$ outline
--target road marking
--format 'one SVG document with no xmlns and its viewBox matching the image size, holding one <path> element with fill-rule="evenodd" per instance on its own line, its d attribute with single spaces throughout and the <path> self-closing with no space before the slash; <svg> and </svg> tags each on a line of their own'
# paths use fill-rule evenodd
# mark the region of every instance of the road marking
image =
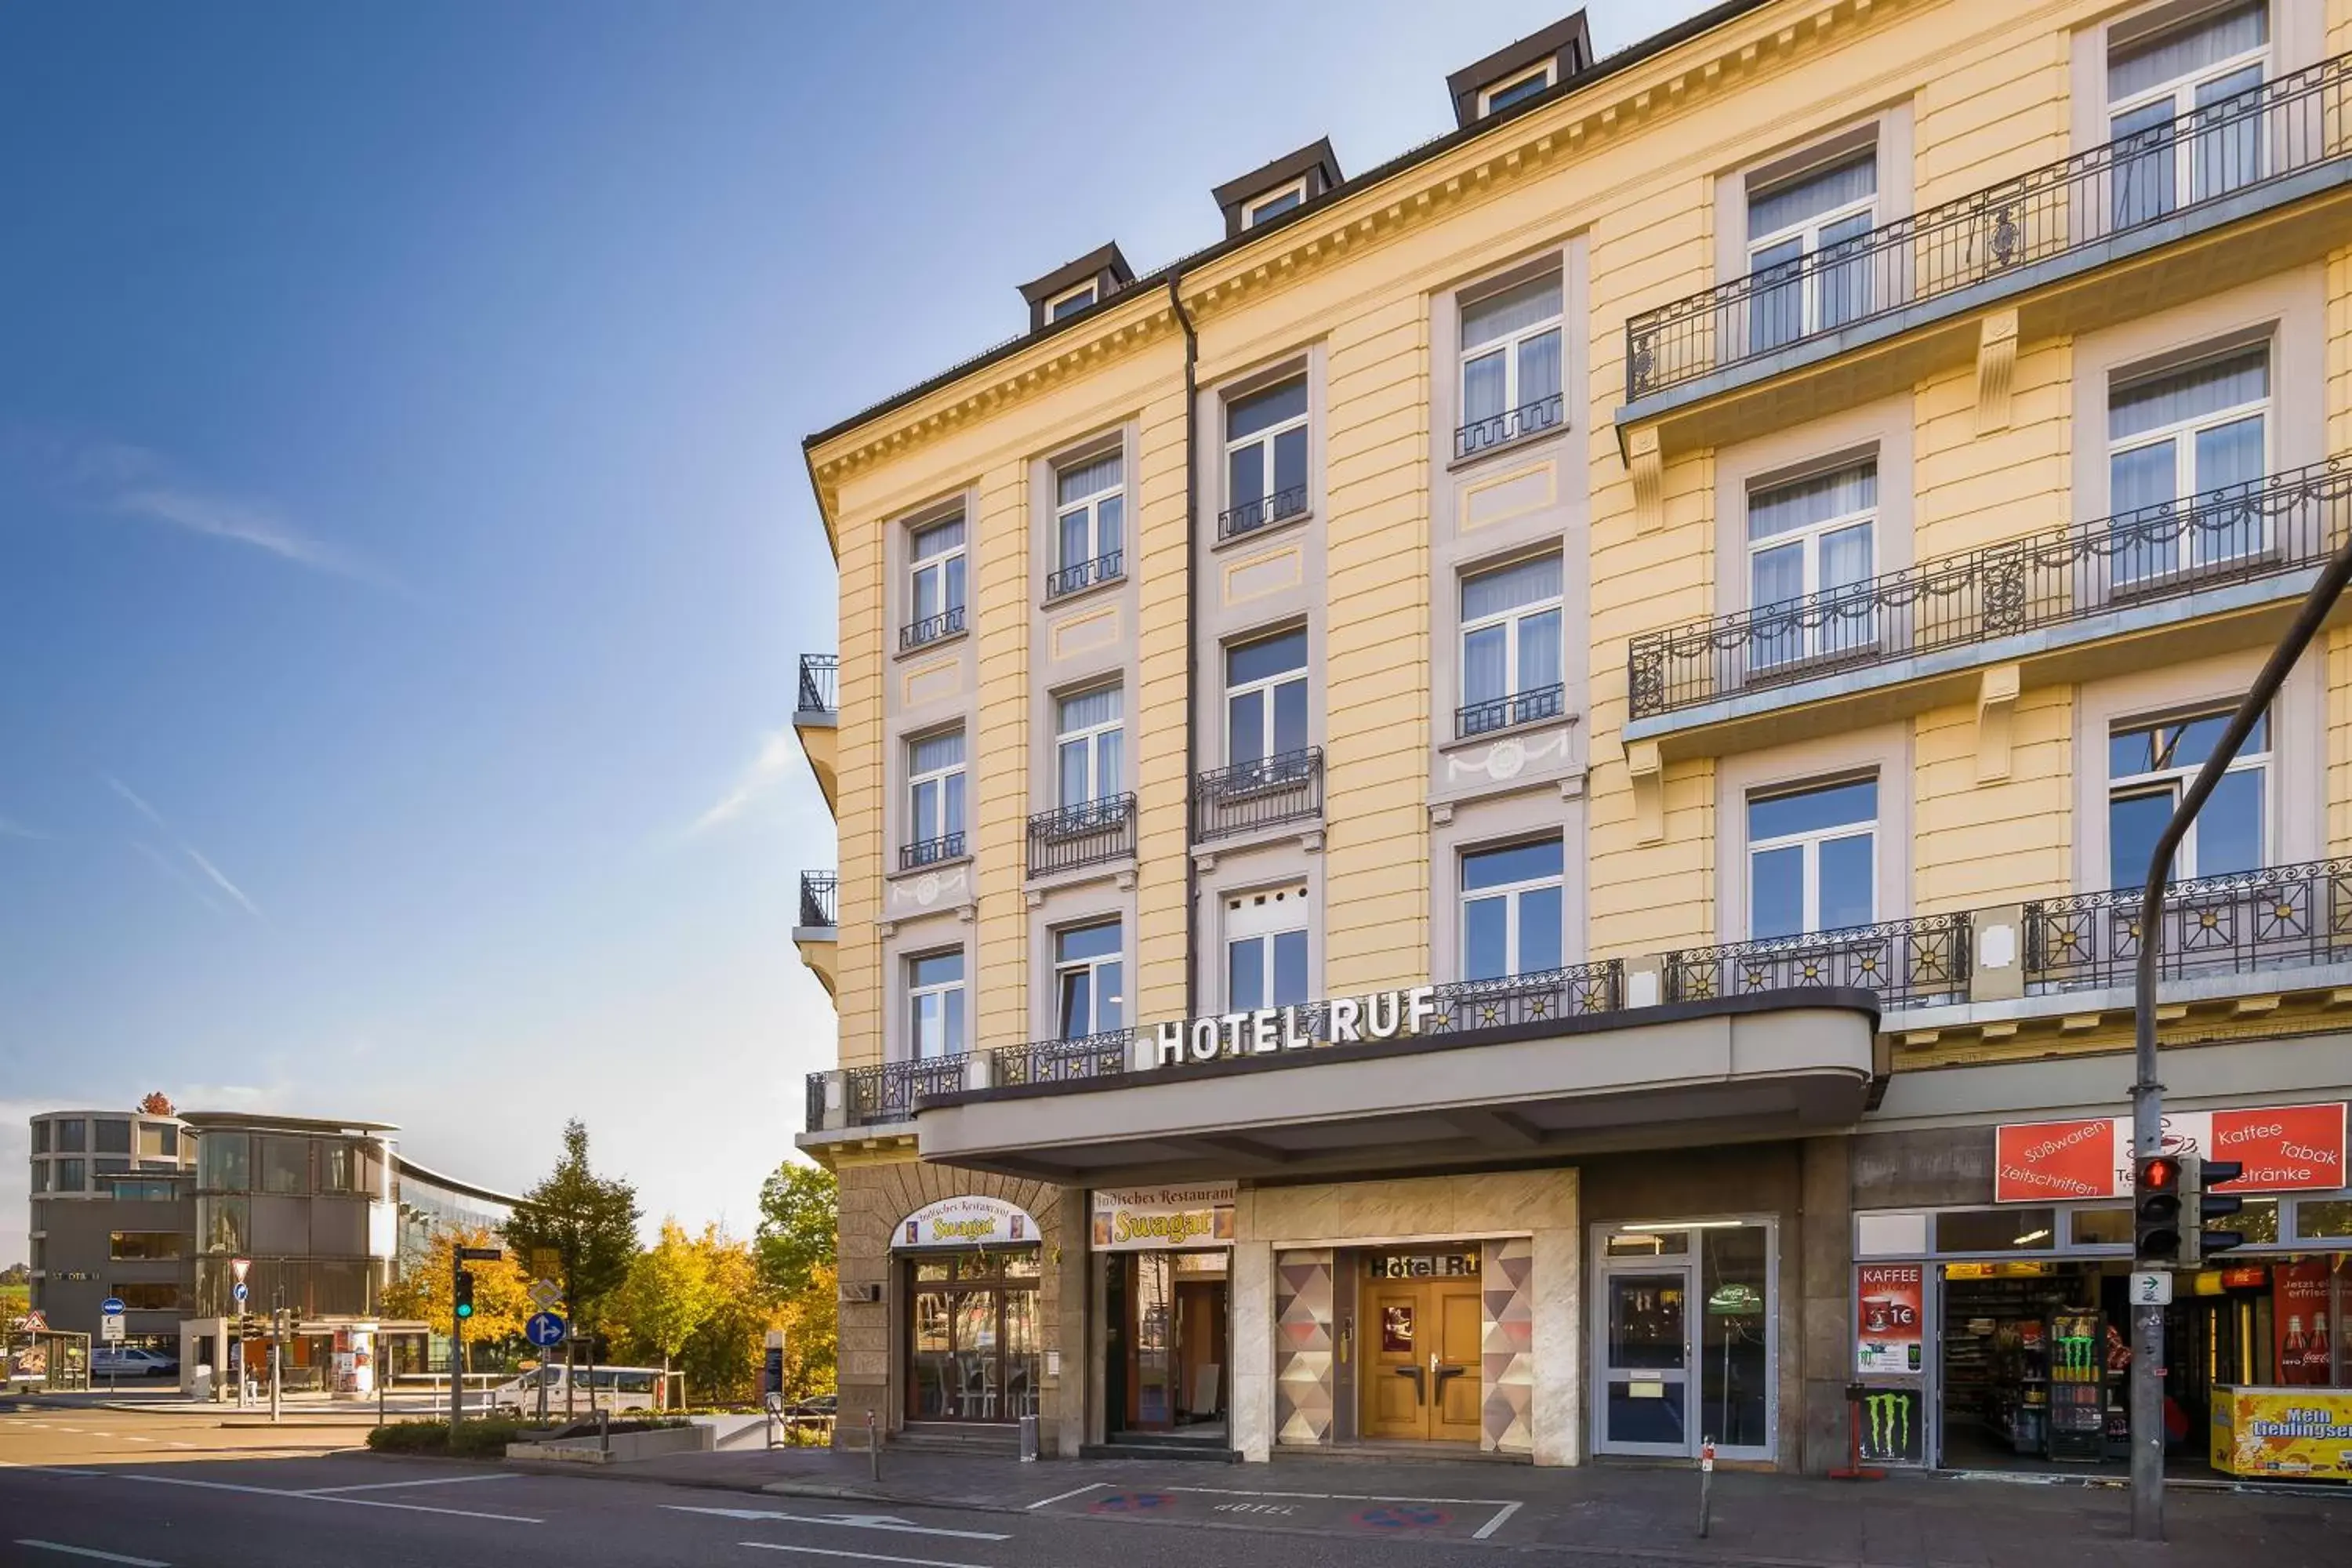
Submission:
<svg viewBox="0 0 2352 1568">
<path fill-rule="evenodd" d="M 194 1449 L 198 1446 L 189 1443 L 172 1439 L 167 1445 L 172 1447 L 181 1449 Z"/>
<path fill-rule="evenodd" d="M 327 1497 L 351 1492 L 479 1482 L 509 1480 L 522 1479 L 520 1473 L 491 1473 L 488 1474 L 473 1474 L 305 1489 L 300 1495 L 314 1497 Z"/>
<path fill-rule="evenodd" d="M 1108 1483 L 1091 1483 L 1066 1492 L 1034 1502 L 1026 1506 L 1029 1510 L 1042 1509 L 1054 1503 L 1073 1499 L 1102 1488 Z"/>
<path fill-rule="evenodd" d="M 125 1480 L 317 1502 L 426 1513 L 497 1521 L 538 1524 L 545 1522 L 540 1519 L 347 1497 L 313 1495 L 308 1492 L 180 1478 L 128 1474 L 118 1478 Z"/>
<path fill-rule="evenodd" d="M 100 1476 L 104 1472 L 93 1469 L 63 1468 L 47 1466 L 27 1465 L 0 1459 L 0 1468 L 20 1469 L 35 1473 L 41 1473 L 82 1478 L 94 1478 Z"/>
<path fill-rule="evenodd" d="M 1514 1501 L 1505 1506 L 1490 1520 L 1475 1533 L 1472 1539 L 1484 1540 L 1488 1538 L 1522 1507 L 1521 1503 Z"/>
<path fill-rule="evenodd" d="M 126 1435 L 124 1440 L 152 1444 L 154 1440 L 151 1438 L 135 1434 Z"/>
<path fill-rule="evenodd" d="M 1502 1507 L 1507 1500 L 1361 1494 L 1261 1490 L 1197 1487 L 1166 1486 L 1157 1489 L 1173 1492 L 1216 1495 L 1379 1502 L 1439 1503 L 1464 1506 Z"/>
<path fill-rule="evenodd" d="M 909 1565 L 913 1568 L 982 1568 L 982 1565 L 789 1544 L 762 1542 L 743 1542 L 737 1544 L 746 1547 L 877 1563 Z"/>
<path fill-rule="evenodd" d="M 169 1568 L 168 1564 L 157 1561 L 34 1539 L 18 1539 L 15 1544 L 77 1556 L 131 1565 L 134 1568 Z"/>
<path fill-rule="evenodd" d="M 1011 1538 L 1006 1534 L 919 1526 L 891 1515 L 816 1515 L 679 1505 L 660 1505 L 666 1510 L 729 1518 L 742 1521 L 778 1521 L 797 1523 L 866 1529 L 884 1531 L 1001 1542 Z"/>
</svg>

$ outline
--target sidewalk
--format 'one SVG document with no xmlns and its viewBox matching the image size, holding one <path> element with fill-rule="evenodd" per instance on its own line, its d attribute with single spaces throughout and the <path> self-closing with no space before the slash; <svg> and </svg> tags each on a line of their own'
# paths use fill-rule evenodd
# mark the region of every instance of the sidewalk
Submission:
<svg viewBox="0 0 2352 1568">
<path fill-rule="evenodd" d="M 1564 1469 L 1510 1465 L 1282 1457 L 1271 1464 L 1237 1466 L 1149 1460 L 1047 1460 L 1024 1466 L 1013 1458 L 884 1450 L 880 1484 L 871 1481 L 865 1453 L 807 1448 L 686 1454 L 584 1473 L 609 1478 L 795 1497 L 1004 1512 L 1089 1512 L 1124 1494 L 1166 1490 L 1386 1501 L 1520 1505 L 1494 1536 L 1495 1545 L 1549 1544 L 1701 1562 L 1916 1568 L 2018 1568 L 2018 1564 L 2209 1563 L 2282 1568 L 2352 1563 L 2352 1489 L 2326 1496 L 2175 1488 L 2167 1494 L 2169 1545 L 2155 1553 L 2128 1541 L 2128 1493 L 2116 1488 L 1913 1475 L 1859 1484 L 1747 1472 L 1718 1472 L 1714 1479 L 1712 1532 L 1696 1536 L 1698 1478 L 1691 1469 L 1593 1465 Z M 1253 1518 L 1246 1528 L 1276 1531 L 1284 1526 Z"/>
</svg>

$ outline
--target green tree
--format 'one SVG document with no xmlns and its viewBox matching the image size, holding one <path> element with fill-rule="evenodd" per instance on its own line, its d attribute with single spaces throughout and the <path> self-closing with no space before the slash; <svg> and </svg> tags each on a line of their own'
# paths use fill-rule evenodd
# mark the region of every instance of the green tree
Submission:
<svg viewBox="0 0 2352 1568">
<path fill-rule="evenodd" d="M 386 1316 L 425 1321 L 434 1332 L 445 1336 L 452 1333 L 453 1247 L 489 1247 L 497 1243 L 490 1231 L 478 1229 L 444 1230 L 434 1235 L 428 1258 L 385 1287 L 382 1304 Z M 474 1313 L 466 1329 L 468 1348 L 494 1345 L 520 1335 L 533 1309 L 520 1264 L 510 1247 L 499 1261 L 470 1260 L 465 1267 L 474 1279 Z"/>
<path fill-rule="evenodd" d="M 835 1266 L 838 1223 L 838 1180 L 832 1173 L 817 1166 L 787 1160 L 764 1182 L 759 1201 L 761 1216 L 755 1237 L 761 1276 L 773 1293 L 785 1299 L 805 1293 L 815 1270 Z"/>
<path fill-rule="evenodd" d="M 502 1232 L 527 1268 L 532 1251 L 548 1248 L 558 1255 L 565 1302 L 574 1320 L 585 1327 L 598 1324 L 604 1305 L 625 1284 L 636 1254 L 639 1215 L 634 1186 L 623 1180 L 597 1176 L 589 1162 L 588 1131 L 576 1119 L 566 1124 L 563 1152 L 550 1174 L 528 1191 Z"/>
<path fill-rule="evenodd" d="M 665 1373 L 690 1339 L 710 1315 L 715 1303 L 708 1258 L 673 1217 L 664 1219 L 657 1243 L 636 1257 L 613 1305 L 633 1338 L 660 1354 Z"/>
<path fill-rule="evenodd" d="M 757 1258 L 750 1243 L 710 1224 L 693 1243 L 705 1260 L 713 1297 L 712 1310 L 679 1354 L 680 1375 L 709 1404 L 751 1404 L 758 1399 L 760 1372 L 767 1330 L 782 1325 L 779 1304 L 760 1279 Z"/>
<path fill-rule="evenodd" d="M 804 1289 L 782 1303 L 779 1324 L 785 1331 L 784 1396 L 789 1400 L 800 1400 L 835 1390 L 837 1354 L 837 1278 L 835 1265 L 829 1261 L 814 1268 Z"/>
</svg>

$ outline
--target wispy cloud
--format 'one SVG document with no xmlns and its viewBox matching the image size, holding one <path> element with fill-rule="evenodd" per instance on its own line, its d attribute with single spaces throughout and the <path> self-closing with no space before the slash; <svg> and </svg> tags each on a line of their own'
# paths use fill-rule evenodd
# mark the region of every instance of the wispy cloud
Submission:
<svg viewBox="0 0 2352 1568">
<path fill-rule="evenodd" d="M 267 920 L 255 902 L 208 858 L 182 837 L 146 799 L 112 773 L 100 773 L 100 781 L 157 829 L 171 838 L 182 856 L 199 869 L 206 879 L 257 920 Z M 130 841 L 159 868 L 183 883 L 201 901 L 216 911 L 225 912 L 173 860 L 152 845 L 141 840 Z"/>
<path fill-rule="evenodd" d="M 152 825 L 168 834 L 172 832 L 169 826 L 153 807 L 128 785 L 110 773 L 100 773 L 100 780 L 115 794 L 129 804 Z"/>
<path fill-rule="evenodd" d="M 183 887 L 198 901 L 215 913 L 226 914 L 226 910 L 205 894 L 177 861 L 155 847 L 142 840 L 127 841 L 164 876 Z"/>
<path fill-rule="evenodd" d="M 797 763 L 797 742 L 788 728 L 765 739 L 756 756 L 721 797 L 698 818 L 688 830 L 688 837 L 699 835 L 734 820 L 778 784 Z"/>
<path fill-rule="evenodd" d="M 194 847 L 183 846 L 184 851 L 212 881 L 255 918 L 261 919 L 261 912 L 249 898 L 206 858 Z"/>
<path fill-rule="evenodd" d="M 49 840 L 52 836 L 0 815 L 0 837 L 8 837 L 35 840 Z"/>
</svg>

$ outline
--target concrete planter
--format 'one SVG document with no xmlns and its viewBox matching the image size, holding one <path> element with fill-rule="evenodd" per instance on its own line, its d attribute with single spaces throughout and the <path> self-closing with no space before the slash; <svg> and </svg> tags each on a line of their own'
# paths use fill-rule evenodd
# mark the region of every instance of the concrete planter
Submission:
<svg viewBox="0 0 2352 1568">
<path fill-rule="evenodd" d="M 673 1454 L 713 1450 L 717 1435 L 714 1427 L 698 1424 L 684 1427 L 612 1435 L 606 1451 L 593 1436 L 547 1442 L 511 1444 L 506 1449 L 507 1459 L 592 1465 L 627 1462 Z"/>
</svg>

